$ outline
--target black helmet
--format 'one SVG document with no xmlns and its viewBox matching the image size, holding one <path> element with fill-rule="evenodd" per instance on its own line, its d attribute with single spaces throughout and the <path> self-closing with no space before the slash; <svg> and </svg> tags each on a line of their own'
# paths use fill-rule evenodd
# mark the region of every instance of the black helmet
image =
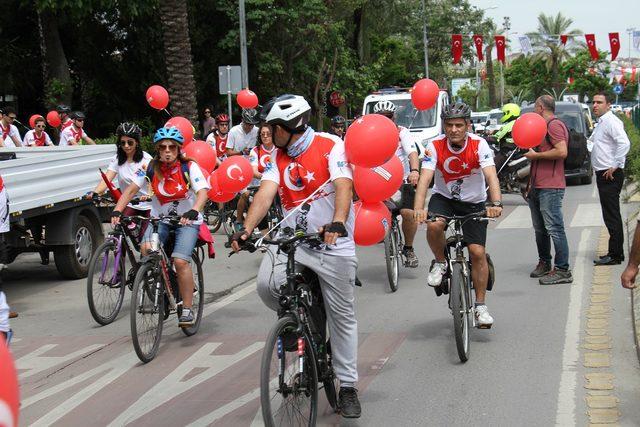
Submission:
<svg viewBox="0 0 640 427">
<path fill-rule="evenodd" d="M 60 104 L 56 107 L 56 111 L 59 113 L 62 113 L 69 114 L 71 110 L 70 107 L 64 104 Z"/>
<path fill-rule="evenodd" d="M 441 113 L 441 117 L 443 121 L 450 119 L 457 118 L 470 119 L 471 115 L 471 109 L 467 104 L 460 102 L 455 103 L 446 105 Z"/>
<path fill-rule="evenodd" d="M 273 98 L 266 103 L 262 109 L 260 115 L 260 119 L 271 125 L 280 125 L 293 133 L 301 133 L 305 131 L 310 118 L 311 108 L 307 101 L 301 96 L 288 94 L 284 94 Z"/>
<path fill-rule="evenodd" d="M 141 137 L 141 130 L 139 126 L 135 123 L 123 122 L 117 127 L 116 134 L 118 141 L 122 136 L 126 136 L 134 139 L 139 142 Z"/>
<path fill-rule="evenodd" d="M 257 110 L 252 108 L 250 109 L 243 109 L 242 112 L 242 120 L 243 122 L 248 124 L 257 125 L 260 123 Z"/>
<path fill-rule="evenodd" d="M 86 117 L 84 113 L 80 111 L 76 111 L 72 113 L 71 113 L 70 117 L 74 120 L 82 120 L 86 119 Z"/>
<path fill-rule="evenodd" d="M 340 115 L 335 115 L 337 116 L 332 117 L 331 121 L 331 125 L 333 126 L 344 125 L 346 124 L 346 121 L 344 117 Z"/>
</svg>

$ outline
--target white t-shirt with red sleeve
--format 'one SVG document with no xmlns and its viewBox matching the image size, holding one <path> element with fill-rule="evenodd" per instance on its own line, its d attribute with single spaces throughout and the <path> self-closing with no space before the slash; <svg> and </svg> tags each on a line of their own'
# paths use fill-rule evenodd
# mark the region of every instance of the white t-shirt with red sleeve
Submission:
<svg viewBox="0 0 640 427">
<path fill-rule="evenodd" d="M 77 142 L 77 144 L 82 144 L 82 140 L 83 136 L 88 136 L 85 131 L 81 128 L 75 128 L 75 126 L 68 126 L 61 132 L 60 137 L 59 146 L 73 145 L 73 142 Z"/>
<path fill-rule="evenodd" d="M 290 158 L 284 150 L 276 149 L 263 174 L 262 180 L 272 181 L 279 185 L 279 192 L 285 217 L 316 190 L 321 188 L 310 201 L 285 220 L 282 226 L 294 229 L 302 229 L 309 233 L 317 232 L 322 226 L 332 223 L 335 210 L 335 188 L 332 181 L 341 178 L 352 179 L 352 171 L 345 157 L 344 143 L 339 137 L 326 133 L 312 133 L 312 141 L 307 149 L 296 158 Z M 322 248 L 327 254 L 339 256 L 355 256 L 355 244 L 353 238 L 355 219 L 352 205 L 345 226 L 349 236 L 338 238 L 336 245 L 326 246 Z"/>
<path fill-rule="evenodd" d="M 395 155 L 399 158 L 403 165 L 403 179 L 406 180 L 410 172 L 409 155 L 414 152 L 417 153 L 417 149 L 410 132 L 409 129 L 403 127 L 399 127 L 399 143 L 398 148 Z"/>
<path fill-rule="evenodd" d="M 19 132 L 16 126 L 11 124 L 6 127 L 0 122 L 0 135 L 4 140 L 4 147 L 16 147 L 15 143 L 13 138 L 17 138 L 18 142 L 22 140 Z"/>
<path fill-rule="evenodd" d="M 54 144 L 47 133 L 43 131 L 39 137 L 36 134 L 35 130 L 29 130 L 25 135 L 23 141 L 23 145 L 28 146 L 50 146 Z"/>
<path fill-rule="evenodd" d="M 465 145 L 460 149 L 454 149 L 449 143 L 445 135 L 441 135 L 433 139 L 428 145 L 422 164 L 422 168 L 435 171 L 433 192 L 450 199 L 471 203 L 478 203 L 483 202 L 487 199 L 485 178 L 482 169 L 494 165 L 493 152 L 486 141 L 482 138 L 474 134 L 468 133 Z"/>
</svg>

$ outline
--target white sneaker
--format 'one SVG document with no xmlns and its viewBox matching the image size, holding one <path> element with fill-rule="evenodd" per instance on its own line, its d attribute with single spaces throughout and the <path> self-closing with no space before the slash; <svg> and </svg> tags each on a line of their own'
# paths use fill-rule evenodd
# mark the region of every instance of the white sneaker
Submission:
<svg viewBox="0 0 640 427">
<path fill-rule="evenodd" d="M 440 285 L 443 277 L 446 272 L 447 268 L 446 262 L 441 263 L 435 261 L 429 272 L 427 280 L 428 285 L 432 287 L 436 287 Z"/>
<path fill-rule="evenodd" d="M 481 329 L 490 329 L 494 321 L 493 317 L 490 314 L 486 305 L 480 305 L 475 308 L 475 315 L 477 327 Z"/>
</svg>

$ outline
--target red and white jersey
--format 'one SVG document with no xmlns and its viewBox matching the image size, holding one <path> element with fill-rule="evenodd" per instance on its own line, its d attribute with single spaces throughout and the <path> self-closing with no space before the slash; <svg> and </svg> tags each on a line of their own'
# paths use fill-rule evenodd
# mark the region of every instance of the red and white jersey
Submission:
<svg viewBox="0 0 640 427">
<path fill-rule="evenodd" d="M 16 147 L 15 143 L 13 138 L 15 138 L 19 141 L 21 141 L 20 133 L 15 125 L 9 124 L 6 128 L 0 121 L 0 134 L 4 141 L 4 147 Z"/>
<path fill-rule="evenodd" d="M 315 191 L 321 188 L 310 201 L 285 220 L 282 226 L 294 229 L 302 229 L 308 232 L 317 232 L 321 226 L 332 223 L 335 209 L 335 188 L 332 181 L 339 178 L 345 178 L 352 179 L 352 171 L 345 157 L 344 143 L 339 137 L 326 133 L 319 133 L 311 132 L 310 136 L 312 140 L 308 148 L 302 154 L 295 158 L 289 157 L 285 151 L 278 149 L 273 152 L 273 157 L 265 169 L 262 179 L 272 181 L 278 184 L 285 217 Z M 339 238 L 336 245 L 324 248 L 332 255 L 343 256 L 355 256 L 355 244 L 353 240 L 354 220 L 353 206 L 351 206 L 349 215 L 345 226 L 349 236 Z"/>
<path fill-rule="evenodd" d="M 64 123 L 61 124 L 60 129 L 61 131 L 69 127 L 73 124 L 73 120 L 69 118 L 67 118 Z"/>
<path fill-rule="evenodd" d="M 226 154 L 226 147 L 228 136 L 228 134 L 222 135 L 217 132 L 211 132 L 207 137 L 206 142 L 212 146 L 216 152 L 216 156 L 221 160 L 225 158 Z"/>
<path fill-rule="evenodd" d="M 52 141 L 47 133 L 43 131 L 39 137 L 34 130 L 29 130 L 25 135 L 23 142 L 23 146 L 48 146 L 53 145 Z"/>
<path fill-rule="evenodd" d="M 428 144 L 426 153 L 422 163 L 422 168 L 435 171 L 433 192 L 454 200 L 472 203 L 479 203 L 486 200 L 486 185 L 482 169 L 494 165 L 493 153 L 486 141 L 477 135 L 468 133 L 464 147 L 458 150 L 454 149 L 449 143 L 445 135 L 441 135 L 435 138 Z"/>
<path fill-rule="evenodd" d="M 260 145 L 253 148 L 250 153 L 249 159 L 252 166 L 257 166 L 259 173 L 263 173 L 270 161 L 276 147 L 272 146 L 270 150 L 267 150 L 264 146 Z"/>
<path fill-rule="evenodd" d="M 60 137 L 59 146 L 62 146 L 78 144 L 82 144 L 83 137 L 87 137 L 87 135 L 82 128 L 77 128 L 74 126 L 70 126 L 61 131 Z"/>
</svg>

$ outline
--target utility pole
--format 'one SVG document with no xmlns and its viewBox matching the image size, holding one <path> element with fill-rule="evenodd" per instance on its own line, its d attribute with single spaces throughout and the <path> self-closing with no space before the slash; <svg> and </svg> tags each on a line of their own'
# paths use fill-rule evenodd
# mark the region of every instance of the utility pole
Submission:
<svg viewBox="0 0 640 427">
<path fill-rule="evenodd" d="M 626 30 L 629 36 L 628 47 L 628 56 L 629 64 L 631 67 L 631 46 L 632 44 L 633 32 L 637 29 L 634 27 L 630 28 L 627 28 Z"/>
<path fill-rule="evenodd" d="M 504 64 L 500 61 L 501 81 L 501 105 L 504 105 L 505 79 L 504 76 Z M 508 45 L 508 33 L 510 29 L 510 17 L 506 16 L 503 19 L 503 28 L 505 32 L 505 44 Z M 507 58 L 506 45 L 505 47 L 505 63 Z"/>
<path fill-rule="evenodd" d="M 239 0 L 239 12 L 240 34 L 240 45 L 241 63 L 242 85 L 243 88 L 248 88 L 249 85 L 248 80 L 248 69 L 247 52 L 246 33 L 245 10 L 245 0 Z"/>
<path fill-rule="evenodd" d="M 424 52 L 425 74 L 425 78 L 429 79 L 429 71 L 428 52 L 428 48 L 427 25 L 427 17 L 426 4 L 425 0 L 422 0 L 423 18 L 423 38 Z"/>
</svg>

